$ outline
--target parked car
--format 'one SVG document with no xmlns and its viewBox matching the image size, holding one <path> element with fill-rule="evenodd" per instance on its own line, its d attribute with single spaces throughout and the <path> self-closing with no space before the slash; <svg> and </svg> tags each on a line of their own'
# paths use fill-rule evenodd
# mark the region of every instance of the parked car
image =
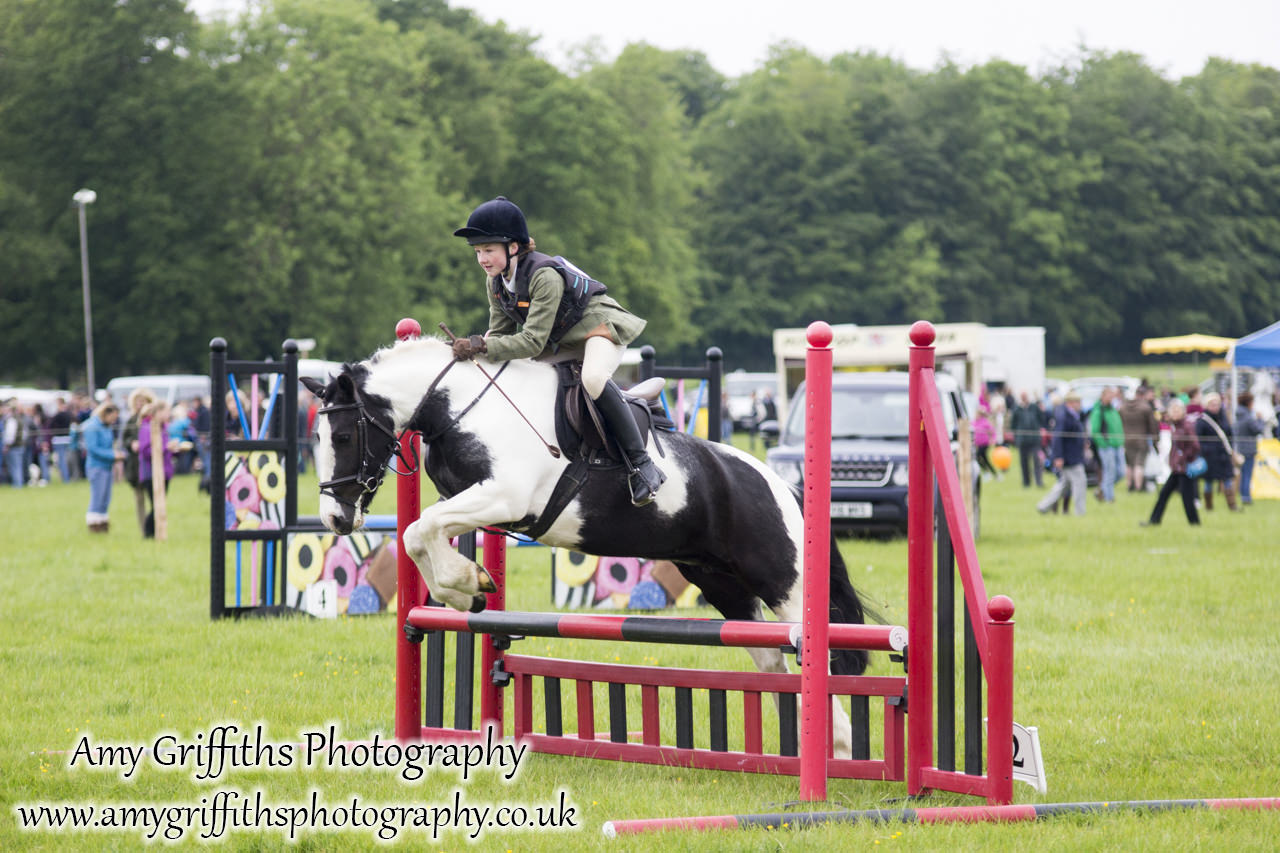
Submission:
<svg viewBox="0 0 1280 853">
<path fill-rule="evenodd" d="M 32 387 L 0 386 L 0 401 L 15 399 L 23 406 L 38 405 L 42 406 L 46 413 L 52 414 L 59 398 L 70 401 L 71 397 L 71 391 L 56 389 L 40 389 Z"/>
<path fill-rule="evenodd" d="M 777 376 L 773 373 L 765 373 L 737 371 L 725 375 L 723 379 L 724 389 L 728 396 L 728 407 L 734 430 L 745 431 L 757 426 L 756 419 L 759 413 L 755 410 L 752 395 L 758 400 L 763 400 L 766 394 L 772 395 L 777 387 Z"/>
<path fill-rule="evenodd" d="M 1111 387 L 1119 387 L 1123 393 L 1126 399 L 1132 399 L 1141 383 L 1140 378 L 1129 376 L 1113 376 L 1111 377 L 1083 377 L 1071 380 L 1067 383 L 1066 392 L 1074 392 L 1080 395 L 1081 401 L 1081 411 L 1085 414 L 1089 413 L 1100 397 L 1104 388 Z"/>
<path fill-rule="evenodd" d="M 908 467 L 908 373 L 835 373 L 832 406 L 832 483 L 831 512 L 833 527 L 839 530 L 892 530 L 905 532 L 907 521 Z M 797 390 L 789 408 L 789 416 L 778 437 L 778 444 L 767 452 L 766 459 L 771 468 L 791 484 L 802 486 L 804 463 L 805 387 L 803 383 Z M 953 377 L 938 372 L 936 379 L 947 429 L 952 438 L 954 453 L 958 419 L 967 417 L 961 389 Z M 980 471 L 975 461 L 971 467 L 975 499 L 971 525 L 976 535 L 979 521 Z"/>
</svg>

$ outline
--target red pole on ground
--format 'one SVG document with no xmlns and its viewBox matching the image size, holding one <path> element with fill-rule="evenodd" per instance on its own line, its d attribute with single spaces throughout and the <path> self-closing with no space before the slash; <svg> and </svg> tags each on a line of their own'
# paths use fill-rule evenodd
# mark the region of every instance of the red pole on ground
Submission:
<svg viewBox="0 0 1280 853">
<path fill-rule="evenodd" d="M 828 823 L 913 823 L 922 824 L 945 823 L 995 823 L 1032 821 L 1073 814 L 1099 815 L 1123 811 L 1154 812 L 1177 810 L 1243 811 L 1280 810 L 1280 798 L 1260 798 L 1084 802 L 1066 803 L 864 810 L 860 811 L 795 812 L 607 821 L 602 827 L 605 838 L 659 831 L 707 831 L 721 829 L 801 829 Z"/>
<path fill-rule="evenodd" d="M 1013 602 L 1006 595 L 996 595 L 988 604 L 987 630 L 992 671 L 988 675 L 988 741 L 987 774 L 989 781 L 987 800 L 992 805 L 1012 803 L 1013 797 L 1013 707 L 1014 641 Z"/>
<path fill-rule="evenodd" d="M 482 637 L 480 697 L 481 729 L 490 724 L 495 727 L 495 736 L 503 735 L 503 695 L 500 688 L 493 683 L 494 665 L 504 657 L 504 651 L 495 648 L 489 635 Z M 486 594 L 486 609 L 492 611 L 505 611 L 506 534 L 485 531 L 483 535 L 483 562 L 498 591 Z"/>
<path fill-rule="evenodd" d="M 804 602 L 801 651 L 802 707 L 800 765 L 800 799 L 807 801 L 826 800 L 831 708 L 828 689 L 829 643 L 829 607 L 831 459 L 832 329 L 826 322 L 816 321 L 807 330 L 808 349 L 806 357 L 806 439 L 804 481 Z"/>
<path fill-rule="evenodd" d="M 422 709 L 421 644 L 409 642 L 402 629 L 406 623 L 409 610 L 425 602 L 426 598 L 418 571 L 403 544 L 407 526 L 417 519 L 420 509 L 420 473 L 404 473 L 397 478 L 397 583 L 395 737 L 400 741 L 421 739 Z M 405 431 L 400 438 L 401 457 L 408 459 L 419 458 L 417 453 L 420 436 L 415 432 Z M 400 341 L 419 336 L 422 330 L 416 321 L 406 317 L 396 325 L 396 334 Z"/>
<path fill-rule="evenodd" d="M 922 791 L 922 769 L 934 765 L 933 706 L 933 563 L 934 473 L 923 423 L 922 395 L 938 393 L 932 382 L 925 383 L 922 371 L 933 369 L 935 331 L 931 324 L 920 320 L 911 327 L 909 334 L 912 345 L 909 351 L 908 494 L 908 640 L 907 656 L 908 682 L 907 785 L 910 796 Z"/>
</svg>

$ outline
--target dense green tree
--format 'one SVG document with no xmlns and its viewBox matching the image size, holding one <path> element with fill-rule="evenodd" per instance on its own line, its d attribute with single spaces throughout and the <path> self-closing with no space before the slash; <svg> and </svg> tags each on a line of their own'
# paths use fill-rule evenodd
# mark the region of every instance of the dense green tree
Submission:
<svg viewBox="0 0 1280 853">
<path fill-rule="evenodd" d="M 776 326 L 800 324 L 821 317 L 834 322 L 873 322 L 860 299 L 858 282 L 867 275 L 869 249 L 887 234 L 887 225 L 867 193 L 866 176 L 859 167 L 860 142 L 858 96 L 829 65 L 801 50 L 787 48 L 776 51 L 764 69 L 740 79 L 731 98 L 704 118 L 698 133 L 697 158 L 707 177 L 697 228 L 698 239 L 711 267 L 704 293 L 705 306 L 696 316 L 707 337 L 724 347 L 730 360 L 758 348 Z"/>
<path fill-rule="evenodd" d="M 209 70 L 182 60 L 196 23 L 178 0 L 144 0 L 115 4 L 70 0 L 46 3 L 4 0 L 0 6 L 0 154 L 15 202 L 25 206 L 25 229 L 45 236 L 22 242 L 35 256 L 17 265 L 14 280 L 5 282 L 0 329 L 0 363 L 23 365 L 26 372 L 68 381 L 84 362 L 76 217 L 68 203 L 79 186 L 93 187 L 99 199 L 89 212 L 97 373 L 105 377 L 128 367 L 166 367 L 180 360 L 174 347 L 186 347 L 201 318 L 166 286 L 156 290 L 156 281 L 178 282 L 191 273 L 216 209 L 200 183 L 209 172 L 201 165 L 216 156 L 200 133 L 206 127 L 202 105 L 210 80 Z M 55 259 L 47 252 L 51 240 L 66 247 Z M 32 293 L 31 301 L 11 302 L 8 294 Z"/>
<path fill-rule="evenodd" d="M 1023 68 L 1002 62 L 993 62 L 963 72 L 951 64 L 938 68 L 913 104 L 912 122 L 933 129 L 936 154 L 927 160 L 925 190 L 915 194 L 932 199 L 936 214 L 925 216 L 931 239 L 940 249 L 942 307 L 948 321 L 974 320 L 997 325 L 1044 324 L 1062 341 L 1080 341 L 1082 320 L 1092 324 L 1103 297 L 1084 288 L 1071 267 L 1081 247 L 1071 241 L 1067 226 L 1074 214 L 1076 190 L 1085 173 L 1068 142 L 1069 110 L 1064 102 L 1027 75 Z M 1107 331 L 1104 311 L 1099 332 Z"/>
<path fill-rule="evenodd" d="M 724 348 L 729 366 L 768 366 L 771 330 L 817 319 L 878 325 L 919 319 L 1045 325 L 1050 358 L 1113 360 L 1132 357 L 1144 336 L 1199 331 L 1239 336 L 1280 312 L 1280 71 L 1213 60 L 1191 78 L 1169 81 L 1137 55 L 1085 52 L 1038 78 L 1007 62 L 917 71 L 886 57 L 857 53 L 822 60 L 790 44 L 777 45 L 761 68 L 730 81 L 698 53 L 633 44 L 607 62 L 587 49 L 567 73 L 536 55 L 539 33 L 513 32 L 443 0 L 261 0 L 232 22 L 200 23 L 179 0 L 0 0 L 0 379 L 78 382 L 84 366 L 75 190 L 98 191 L 88 215 L 98 376 L 166 369 L 203 370 L 210 336 L 223 335 L 246 357 L 275 353 L 283 337 L 316 337 L 322 355 L 351 359 L 384 343 L 401 315 L 471 333 L 484 327 L 488 310 L 470 251 L 450 235 L 478 202 L 502 193 L 523 205 L 541 248 L 573 258 L 650 323 L 643 340 L 678 358 L 692 358 L 712 343 Z"/>
<path fill-rule="evenodd" d="M 244 99 L 243 137 L 236 146 L 241 190 L 228 211 L 225 231 L 230 238 L 230 262 L 221 271 L 220 291 L 238 305 L 236 323 L 240 334 L 256 345 L 278 347 L 281 333 L 317 338 L 321 352 L 338 358 L 356 358 L 388 340 L 396 319 L 407 314 L 446 318 L 453 287 L 437 279 L 432 259 L 444 254 L 454 203 L 440 188 L 437 160 L 423 148 L 437 138 L 431 117 L 418 110 L 415 95 L 422 73 L 418 35 L 400 33 L 395 26 L 378 20 L 367 2 L 279 2 L 238 29 L 221 70 Z"/>
</svg>

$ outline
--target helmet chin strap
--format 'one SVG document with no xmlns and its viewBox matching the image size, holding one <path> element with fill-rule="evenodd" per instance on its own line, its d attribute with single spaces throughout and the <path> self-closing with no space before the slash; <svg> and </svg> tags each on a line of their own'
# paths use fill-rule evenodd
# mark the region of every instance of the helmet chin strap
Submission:
<svg viewBox="0 0 1280 853">
<path fill-rule="evenodd" d="M 504 243 L 506 256 L 503 269 L 498 273 L 501 277 L 505 278 L 511 267 L 511 261 L 519 255 L 519 246 L 517 243 L 517 248 L 515 254 L 510 251 L 511 242 Z"/>
</svg>

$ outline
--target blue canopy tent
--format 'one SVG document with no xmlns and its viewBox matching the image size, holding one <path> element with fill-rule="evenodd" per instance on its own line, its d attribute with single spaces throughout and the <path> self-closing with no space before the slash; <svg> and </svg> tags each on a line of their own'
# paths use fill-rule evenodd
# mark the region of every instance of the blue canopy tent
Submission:
<svg viewBox="0 0 1280 853">
<path fill-rule="evenodd" d="M 1234 418 L 1238 395 L 1238 367 L 1269 368 L 1280 367 L 1280 322 L 1276 322 L 1265 328 L 1241 338 L 1228 351 L 1226 357 L 1231 366 L 1231 417 Z"/>
<path fill-rule="evenodd" d="M 1227 354 L 1227 360 L 1232 364 L 1232 413 L 1235 413 L 1238 381 L 1238 368 L 1273 369 L 1280 367 L 1280 321 L 1240 339 Z M 1252 493 L 1255 498 L 1280 498 L 1280 458 L 1275 454 L 1274 442 L 1259 441 Z M 1274 445 L 1268 450 L 1267 445 Z"/>
<path fill-rule="evenodd" d="M 1236 366 L 1257 367 L 1280 367 L 1280 321 L 1265 328 L 1239 339 L 1227 353 L 1227 360 Z"/>
</svg>

